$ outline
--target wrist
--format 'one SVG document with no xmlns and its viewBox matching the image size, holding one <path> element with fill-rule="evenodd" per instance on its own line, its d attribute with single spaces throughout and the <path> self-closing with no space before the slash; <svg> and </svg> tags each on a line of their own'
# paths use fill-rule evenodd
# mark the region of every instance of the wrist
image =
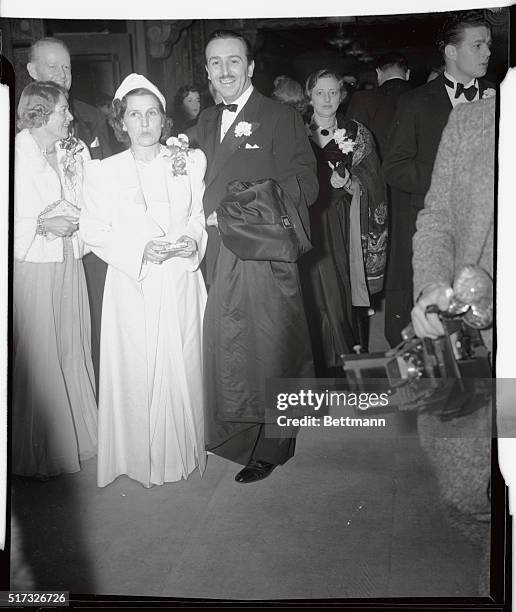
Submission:
<svg viewBox="0 0 516 612">
<path fill-rule="evenodd" d="M 45 224 L 45 219 L 41 217 L 41 215 L 37 217 L 36 228 L 36 233 L 37 235 L 46 236 L 47 232 Z"/>
<path fill-rule="evenodd" d="M 437 282 L 430 283 L 424 286 L 419 293 L 417 298 L 416 303 L 431 293 L 437 290 L 441 290 L 445 291 L 454 292 L 450 284 L 444 281 L 435 281 Z"/>
</svg>

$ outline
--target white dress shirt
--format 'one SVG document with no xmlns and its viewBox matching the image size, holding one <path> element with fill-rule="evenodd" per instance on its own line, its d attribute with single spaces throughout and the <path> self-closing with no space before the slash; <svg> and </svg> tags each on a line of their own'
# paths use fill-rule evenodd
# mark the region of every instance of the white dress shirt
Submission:
<svg viewBox="0 0 516 612">
<path fill-rule="evenodd" d="M 455 94 L 457 86 L 457 80 L 447 72 L 445 70 L 444 75 L 449 81 L 453 83 L 453 88 L 446 84 L 446 90 L 447 92 L 453 107 L 455 108 L 458 104 L 465 103 L 469 102 L 462 93 L 458 98 L 455 98 Z M 473 85 L 477 87 L 477 92 L 475 96 L 471 102 L 479 100 L 479 85 L 476 78 L 473 78 L 471 81 L 464 85 L 464 88 L 467 88 Z"/>
<path fill-rule="evenodd" d="M 232 103 L 237 105 L 237 110 L 234 112 L 224 109 L 222 112 L 221 125 L 220 142 L 221 142 L 243 107 L 247 102 L 253 90 L 253 85 L 251 84 L 239 98 Z"/>
</svg>

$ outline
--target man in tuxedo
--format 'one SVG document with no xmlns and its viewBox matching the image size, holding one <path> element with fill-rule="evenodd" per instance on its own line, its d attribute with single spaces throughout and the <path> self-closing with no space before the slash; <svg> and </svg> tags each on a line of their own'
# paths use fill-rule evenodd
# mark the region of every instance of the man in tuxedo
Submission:
<svg viewBox="0 0 516 612">
<path fill-rule="evenodd" d="M 379 155 L 382 161 L 387 144 L 388 137 L 395 113 L 398 99 L 400 95 L 412 89 L 408 82 L 410 75 L 407 59 L 403 55 L 396 53 L 389 53 L 378 59 L 376 69 L 378 84 L 378 89 L 359 91 L 352 96 L 347 112 L 347 116 L 365 125 L 371 131 L 376 142 Z"/>
<path fill-rule="evenodd" d="M 37 41 L 30 47 L 27 71 L 32 79 L 43 81 L 52 81 L 63 87 L 66 91 L 70 90 L 72 82 L 71 61 L 69 50 L 63 41 L 55 38 L 47 37 Z M 105 118 L 98 109 L 82 101 L 73 98 L 68 101 L 74 118 L 75 135 L 83 141 L 88 148 L 93 159 L 101 159 L 112 154 L 109 144 L 108 128 Z M 83 258 L 90 308 L 92 358 L 97 386 L 98 382 L 102 302 L 104 285 L 107 268 L 107 264 L 91 252 Z"/>
<path fill-rule="evenodd" d="M 401 54 L 394 52 L 381 56 L 376 64 L 378 87 L 371 90 L 358 91 L 352 97 L 346 114 L 350 118 L 360 122 L 369 129 L 375 140 L 380 161 L 383 160 L 399 97 L 411 89 L 408 80 L 410 76 L 407 59 Z M 384 338 L 384 325 L 385 303 L 384 290 L 380 293 L 372 297 L 371 305 L 374 309 L 375 315 L 367 320 L 370 337 L 381 338 L 381 344 L 376 350 L 386 349 L 386 342 Z M 387 194 L 389 210 L 391 197 L 390 191 L 387 187 Z"/>
<path fill-rule="evenodd" d="M 442 132 L 452 109 L 459 104 L 481 99 L 490 85 L 483 78 L 487 71 L 490 54 L 491 36 L 489 24 L 485 19 L 482 11 L 467 11 L 451 14 L 444 24 L 438 44 L 444 58 L 446 68 L 443 74 L 422 86 L 400 96 L 383 164 L 383 170 L 386 181 L 391 186 L 391 229 L 386 281 L 385 335 L 392 347 L 401 341 L 401 331 L 409 322 L 412 305 L 412 241 L 418 212 L 423 208 L 425 196 L 430 186 L 433 167 Z"/>
<path fill-rule="evenodd" d="M 264 419 L 257 416 L 256 404 L 251 398 L 261 397 L 266 382 L 260 374 L 271 369 L 267 361 L 276 362 L 278 352 L 285 357 L 274 376 L 313 376 L 310 341 L 301 299 L 297 267 L 288 303 L 273 290 L 282 283 L 280 268 L 274 261 L 265 266 L 276 275 L 270 295 L 257 295 L 247 301 L 245 309 L 234 307 L 232 325 L 238 325 L 243 316 L 252 329 L 251 345 L 244 345 L 241 337 L 227 348 L 228 353 L 237 352 L 240 362 L 234 365 L 238 372 L 246 371 L 245 380 L 235 380 L 236 375 L 222 376 L 215 354 L 219 349 L 213 338 L 215 334 L 226 344 L 231 330 L 221 325 L 217 300 L 232 301 L 241 297 L 235 287 L 227 296 L 217 296 L 218 280 L 231 272 L 218 252 L 227 254 L 216 226 L 216 210 L 228 192 L 228 184 L 235 180 L 249 184 L 271 178 L 295 207 L 304 227 L 308 231 L 308 207 L 315 201 L 318 191 L 315 161 L 301 117 L 294 109 L 264 97 L 252 85 L 254 66 L 251 48 L 247 40 L 239 34 L 231 31 L 219 31 L 212 34 L 206 48 L 206 67 L 209 80 L 224 102 L 202 111 L 197 124 L 197 137 L 208 162 L 204 203 L 209 235 L 206 258 L 206 278 L 209 289 L 205 325 L 205 368 L 207 383 L 205 438 L 207 450 L 246 466 L 234 477 L 238 483 L 255 482 L 268 476 L 277 465 L 285 463 L 294 453 L 295 439 L 292 435 L 270 435 L 272 428 L 265 431 Z M 274 319 L 272 312 L 286 311 L 293 300 L 299 303 L 297 328 L 307 332 L 299 333 L 294 343 L 285 341 L 286 330 L 293 325 L 291 321 Z M 214 392 L 213 379 L 224 386 L 224 397 L 234 397 L 234 417 L 229 413 L 228 402 Z M 263 347 L 272 341 L 274 349 L 263 354 Z M 251 263 L 251 268 L 257 270 L 264 261 Z M 303 363 L 304 367 L 292 368 L 294 363 Z"/>
</svg>

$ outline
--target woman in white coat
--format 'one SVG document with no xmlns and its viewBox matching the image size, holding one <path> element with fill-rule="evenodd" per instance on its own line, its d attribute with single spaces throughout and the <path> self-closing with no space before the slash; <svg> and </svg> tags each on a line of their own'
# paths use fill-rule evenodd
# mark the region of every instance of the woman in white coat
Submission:
<svg viewBox="0 0 516 612">
<path fill-rule="evenodd" d="M 33 82 L 26 86 L 21 95 L 18 107 L 18 126 L 22 128 L 15 138 L 15 207 L 14 214 L 13 345 L 12 470 L 14 474 L 42 479 L 64 473 L 72 473 L 80 470 L 80 461 L 96 455 L 97 415 L 90 348 L 90 320 L 87 292 L 81 258 L 84 253 L 84 244 L 78 231 L 78 222 L 84 161 L 90 157 L 84 144 L 69 135 L 69 124 L 73 118 L 68 108 L 67 91 L 52 82 Z"/>
<path fill-rule="evenodd" d="M 204 254 L 207 239 L 202 202 L 206 161 L 202 151 L 189 149 L 183 140 L 165 148 L 160 142 L 165 122 L 165 99 L 159 90 L 142 75 L 131 74 L 120 84 L 113 102 L 116 126 L 130 140 L 130 149 L 112 157 L 89 164 L 85 173 L 84 204 L 80 219 L 83 236 L 94 252 L 108 263 L 103 303 L 100 358 L 98 486 L 106 486 L 122 473 L 148 487 L 186 478 L 197 467 L 202 474 L 205 464 L 203 429 L 202 350 L 202 322 L 206 299 L 206 291 L 199 265 Z"/>
</svg>

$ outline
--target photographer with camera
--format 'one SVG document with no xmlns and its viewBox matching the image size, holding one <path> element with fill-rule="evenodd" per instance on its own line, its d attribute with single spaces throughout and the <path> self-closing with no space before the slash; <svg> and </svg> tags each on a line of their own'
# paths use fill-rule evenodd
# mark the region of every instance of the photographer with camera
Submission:
<svg viewBox="0 0 516 612">
<path fill-rule="evenodd" d="M 495 128 L 495 98 L 491 97 L 468 105 L 459 105 L 451 114 L 441 140 L 432 177 L 431 186 L 425 200 L 425 207 L 419 214 L 413 242 L 414 293 L 415 305 L 411 313 L 414 330 L 418 337 L 436 339 L 445 333 L 440 315 L 429 310 L 447 311 L 454 296 L 453 282 L 459 271 L 466 265 L 479 266 L 492 277 L 493 269 Z M 489 595 L 489 581 L 491 438 L 491 403 L 488 399 L 475 411 L 466 411 L 449 420 L 443 420 L 431 412 L 422 412 L 418 418 L 418 431 L 421 443 L 434 467 L 440 490 L 440 500 L 453 524 L 480 549 L 481 563 L 479 587 L 480 595 Z M 492 330 L 482 330 L 480 334 L 488 352 L 492 347 Z"/>
</svg>

